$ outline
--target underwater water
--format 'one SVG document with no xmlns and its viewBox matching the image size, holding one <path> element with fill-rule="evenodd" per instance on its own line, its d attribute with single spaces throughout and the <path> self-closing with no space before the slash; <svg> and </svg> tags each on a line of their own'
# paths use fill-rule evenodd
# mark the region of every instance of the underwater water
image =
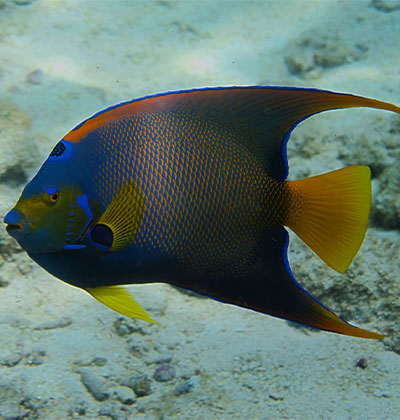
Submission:
<svg viewBox="0 0 400 420">
<path fill-rule="evenodd" d="M 36 265 L 2 227 L 0 233 L 0 419 L 111 419 L 115 420 L 248 419 L 319 419 L 336 420 L 397 419 L 400 411 L 400 170 L 400 115 L 369 109 L 331 111 L 302 122 L 292 134 L 288 147 L 289 179 L 297 179 L 360 163 L 372 167 L 373 198 L 368 232 L 360 250 L 347 272 L 341 275 L 328 268 L 296 235 L 290 235 L 289 260 L 296 279 L 324 304 L 351 323 L 386 335 L 383 340 L 365 340 L 311 329 L 248 310 L 189 294 L 164 284 L 130 286 L 139 303 L 159 322 L 157 326 L 116 314 L 80 290 L 58 280 Z M 0 215 L 2 219 L 59 140 L 78 123 L 98 111 L 118 102 L 159 92 L 207 86 L 268 85 L 310 87 L 362 95 L 400 105 L 400 2 L 396 0 L 310 0 L 256 1 L 0 0 Z"/>
</svg>

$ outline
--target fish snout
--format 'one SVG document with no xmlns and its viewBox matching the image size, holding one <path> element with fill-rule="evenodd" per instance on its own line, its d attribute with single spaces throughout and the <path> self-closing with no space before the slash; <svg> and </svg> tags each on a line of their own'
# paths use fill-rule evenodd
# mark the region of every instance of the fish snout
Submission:
<svg viewBox="0 0 400 420">
<path fill-rule="evenodd" d="M 17 209 L 13 209 L 8 212 L 4 218 L 4 223 L 7 224 L 6 231 L 12 236 L 13 236 L 19 232 L 22 232 L 25 218 L 24 214 L 19 210 Z"/>
</svg>

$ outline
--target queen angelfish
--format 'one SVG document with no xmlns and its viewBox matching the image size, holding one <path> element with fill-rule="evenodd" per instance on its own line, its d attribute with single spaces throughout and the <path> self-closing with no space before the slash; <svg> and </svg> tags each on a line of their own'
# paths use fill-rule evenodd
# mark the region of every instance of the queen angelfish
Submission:
<svg viewBox="0 0 400 420">
<path fill-rule="evenodd" d="M 367 338 L 382 338 L 380 334 L 352 326 L 324 306 L 299 285 L 292 274 L 287 257 L 288 234 L 284 226 L 289 227 L 330 267 L 341 273 L 346 270 L 361 246 L 367 227 L 371 201 L 370 169 L 365 166 L 353 166 L 305 179 L 288 182 L 287 143 L 291 132 L 298 123 L 316 113 L 337 108 L 368 107 L 400 113 L 400 108 L 388 103 L 352 95 L 311 89 L 260 86 L 209 88 L 163 93 L 119 104 L 98 113 L 78 125 L 57 144 L 37 174 L 26 186 L 16 205 L 4 218 L 8 233 L 15 238 L 30 257 L 51 274 L 68 283 L 85 290 L 101 302 L 122 314 L 155 323 L 122 284 L 162 282 L 194 291 L 221 301 L 332 332 Z"/>
</svg>

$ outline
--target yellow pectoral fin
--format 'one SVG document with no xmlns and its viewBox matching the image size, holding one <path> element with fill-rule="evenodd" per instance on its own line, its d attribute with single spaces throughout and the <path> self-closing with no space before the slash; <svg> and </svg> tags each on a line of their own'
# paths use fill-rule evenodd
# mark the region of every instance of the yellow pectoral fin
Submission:
<svg viewBox="0 0 400 420">
<path fill-rule="evenodd" d="M 131 293 L 122 287 L 116 286 L 102 286 L 94 288 L 86 288 L 85 290 L 96 299 L 113 310 L 125 316 L 139 319 L 154 324 L 158 324 L 155 320 L 151 319 L 149 315 L 134 298 Z"/>
<path fill-rule="evenodd" d="M 133 181 L 122 186 L 116 194 L 100 219 L 93 229 L 94 236 L 100 231 L 96 231 L 97 227 L 105 226 L 112 232 L 111 245 L 109 251 L 114 252 L 125 248 L 131 244 L 137 234 L 143 220 L 144 208 L 144 202 L 143 195 L 138 185 Z M 96 242 L 96 237 L 92 237 Z"/>
</svg>

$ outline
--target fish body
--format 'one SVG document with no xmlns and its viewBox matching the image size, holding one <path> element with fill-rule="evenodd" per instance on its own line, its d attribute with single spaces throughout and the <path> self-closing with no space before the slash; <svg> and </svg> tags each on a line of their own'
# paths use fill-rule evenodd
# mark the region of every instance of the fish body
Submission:
<svg viewBox="0 0 400 420">
<path fill-rule="evenodd" d="M 77 126 L 57 144 L 37 174 L 25 188 L 17 204 L 6 216 L 7 230 L 39 265 L 63 281 L 86 290 L 96 298 L 118 312 L 152 322 L 151 317 L 118 285 L 157 282 L 164 282 L 198 292 L 219 300 L 330 331 L 369 338 L 380 338 L 379 334 L 351 326 L 322 305 L 299 285 L 291 272 L 287 258 L 288 236 L 284 226 L 290 227 L 332 268 L 344 273 L 359 249 L 366 231 L 371 199 L 370 174 L 368 167 L 355 166 L 299 181 L 285 182 L 288 171 L 286 145 L 292 130 L 298 123 L 311 115 L 329 109 L 364 106 L 400 112 L 396 106 L 366 98 L 310 89 L 267 87 L 230 87 L 200 89 L 160 94 L 120 104 L 100 112 Z"/>
</svg>

